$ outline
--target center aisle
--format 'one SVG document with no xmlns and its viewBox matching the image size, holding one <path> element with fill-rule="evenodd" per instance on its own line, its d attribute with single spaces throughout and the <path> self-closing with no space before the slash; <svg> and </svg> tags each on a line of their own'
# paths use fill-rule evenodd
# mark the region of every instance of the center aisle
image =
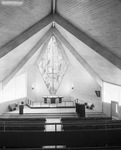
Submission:
<svg viewBox="0 0 121 150">
<path fill-rule="evenodd" d="M 52 125 L 46 125 L 45 127 L 45 131 L 61 131 L 61 125 L 57 125 L 55 126 L 54 124 Z M 60 119 L 61 118 L 46 118 L 46 123 L 59 123 L 61 122 Z"/>
</svg>

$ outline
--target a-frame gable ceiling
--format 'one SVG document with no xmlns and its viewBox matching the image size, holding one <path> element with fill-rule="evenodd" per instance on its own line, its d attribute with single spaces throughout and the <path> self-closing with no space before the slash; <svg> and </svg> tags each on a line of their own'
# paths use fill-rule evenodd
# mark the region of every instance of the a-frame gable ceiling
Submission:
<svg viewBox="0 0 121 150">
<path fill-rule="evenodd" d="M 119 19 L 119 8 L 121 8 L 121 3 L 117 0 L 115 4 L 113 0 L 49 0 L 26 0 L 21 8 L 16 7 L 2 6 L 0 3 L 0 6 L 4 12 L 2 12 L 1 17 L 0 36 L 2 40 L 0 42 L 0 58 L 1 56 L 0 62 L 1 72 L 0 80 L 5 82 L 10 80 L 16 73 L 22 69 L 27 62 L 23 61 L 25 57 L 30 51 L 44 35 L 50 28 L 53 24 L 57 29 L 70 44 L 79 54 L 84 60 L 92 70 L 98 77 L 93 76 L 97 81 L 97 77 L 101 80 L 121 85 L 120 77 L 121 75 L 121 59 L 120 61 L 121 54 L 120 49 L 121 47 L 120 36 L 119 32 L 121 28 L 119 25 L 121 19 Z M 10 78 L 9 75 L 15 69 L 15 73 Z M 36 58 L 39 57 L 39 51 L 37 56 L 36 54 Z M 113 17 L 117 15 L 115 14 L 118 13 L 116 18 Z M 33 36 L 37 36 L 34 40 Z M 26 44 L 28 40 L 30 43 Z M 117 47 L 115 45 L 118 41 Z M 8 17 L 6 14 L 9 12 Z M 22 61 L 23 65 L 20 65 Z M 106 13 L 104 15 L 103 11 Z M 9 19 L 11 15 L 11 20 Z M 113 11 L 116 9 L 116 12 Z M 29 44 L 31 43 L 31 47 Z M 33 61 L 34 63 L 37 61 Z M 4 23 L 4 25 L 1 24 Z"/>
</svg>

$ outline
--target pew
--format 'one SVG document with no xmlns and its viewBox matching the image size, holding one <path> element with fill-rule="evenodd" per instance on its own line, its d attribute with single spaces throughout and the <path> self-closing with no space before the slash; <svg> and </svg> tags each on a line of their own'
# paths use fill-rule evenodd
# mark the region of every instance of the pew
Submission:
<svg viewBox="0 0 121 150">
<path fill-rule="evenodd" d="M 81 117 L 77 118 L 73 117 L 67 117 L 65 118 L 61 118 L 61 120 L 62 122 L 67 121 L 77 121 L 75 120 L 84 121 L 100 121 L 104 120 L 105 121 L 112 120 L 112 118 L 110 117 Z"/>
<path fill-rule="evenodd" d="M 25 122 L 31 121 L 29 122 L 36 121 L 46 121 L 46 118 L 0 118 L 0 121 L 6 122 L 4 121 L 11 121 L 9 122 L 13 121 L 17 121 L 22 122 L 24 121 Z"/>
<path fill-rule="evenodd" d="M 22 130 L 20 131 L 24 130 L 26 131 L 30 130 L 28 131 L 39 130 L 44 131 L 45 127 L 45 124 L 41 123 L 6 123 L 4 126 L 4 131 L 13 130 L 13 131 L 18 130 Z"/>
<path fill-rule="evenodd" d="M 93 120 L 81 120 L 77 118 L 78 119 L 67 118 L 63 118 L 61 119 L 62 125 L 62 130 L 72 130 L 70 131 L 75 130 L 94 129 L 114 129 L 112 128 L 119 129 L 117 128 L 121 129 L 121 120 L 110 120 L 109 117 L 106 121 L 105 119 L 103 120 L 104 119 L 100 120 L 102 119 L 96 120 L 91 119 Z"/>
<path fill-rule="evenodd" d="M 81 125 L 79 124 L 78 126 L 78 121 L 72 123 L 70 129 L 67 128 L 67 129 L 61 132 L 60 131 L 52 132 L 43 132 L 43 128 L 42 130 L 40 129 L 41 125 L 41 121 L 38 121 L 40 118 L 36 120 L 34 117 L 35 121 L 30 122 L 31 118 L 26 118 L 29 120 L 28 122 L 22 118 L 24 120 L 19 123 L 18 121 L 14 122 L 14 120 L 12 121 L 9 120 L 14 118 L 9 118 L 7 123 L 4 119 L 4 121 L 0 121 L 0 128 L 4 127 L 5 125 L 5 129 L 7 127 L 9 128 L 6 130 L 0 130 L 0 147 L 13 148 L 40 148 L 46 145 L 46 146 L 55 145 L 64 145 L 67 147 L 87 147 L 110 146 L 121 146 L 121 141 L 120 143 L 121 135 L 121 128 L 116 128 L 116 125 L 121 125 L 121 120 L 106 120 L 108 121 L 102 120 L 90 120 L 81 120 Z M 16 118 L 20 120 L 22 119 L 20 118 Z M 106 124 L 107 128 L 104 128 Z M 108 125 L 110 125 L 109 127 L 108 129 Z M 115 128 L 113 128 L 114 126 L 115 124 Z M 63 123 L 66 124 L 68 123 Z"/>
<path fill-rule="evenodd" d="M 121 135 L 121 129 L 112 129 L 114 130 L 107 129 L 109 130 L 103 129 L 91 129 L 87 130 L 71 131 L 67 131 L 59 132 L 61 131 L 55 132 L 48 132 L 34 131 L 30 132 L 26 131 L 11 131 L 1 132 L 0 130 L 0 139 L 1 139 L 0 143 L 0 147 L 11 148 L 42 148 L 43 146 L 60 145 L 64 145 L 69 148 L 72 147 L 79 147 L 83 148 L 90 147 L 102 147 L 121 146 L 121 141 L 120 143 Z"/>
<path fill-rule="evenodd" d="M 94 125 L 90 124 L 92 125 L 87 124 L 81 125 L 77 124 L 79 125 L 70 124 L 72 125 L 68 124 L 64 124 L 62 129 L 65 131 L 69 131 L 70 129 L 70 131 L 81 130 L 94 129 L 105 129 L 105 124 L 92 124 Z"/>
<path fill-rule="evenodd" d="M 73 130 L 78 130 L 93 129 L 105 129 L 106 127 L 106 125 L 104 121 L 100 122 L 102 121 L 98 122 L 93 122 L 87 121 L 89 122 L 83 122 L 77 121 L 75 122 L 67 122 L 69 123 L 66 122 L 62 123 L 62 130 L 67 131 L 68 130 L 72 131 Z"/>
<path fill-rule="evenodd" d="M 44 118 L 0 118 L 0 130 L 5 130 L 3 131 L 10 130 L 32 130 L 30 131 L 35 130 L 39 130 L 44 131 L 45 127 L 45 123 L 46 119 Z"/>
</svg>

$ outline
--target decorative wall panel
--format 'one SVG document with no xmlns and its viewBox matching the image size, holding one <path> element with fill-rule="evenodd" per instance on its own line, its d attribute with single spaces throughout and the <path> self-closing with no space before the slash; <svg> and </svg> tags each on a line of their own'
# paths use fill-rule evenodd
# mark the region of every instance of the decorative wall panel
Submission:
<svg viewBox="0 0 121 150">
<path fill-rule="evenodd" d="M 47 49 L 46 49 L 42 59 L 39 64 L 39 69 L 41 73 L 48 90 L 51 95 L 55 95 L 58 89 L 63 78 L 67 68 L 66 60 L 65 62 L 64 57 L 58 45 L 54 35 L 53 35 L 50 40 L 48 44 Z"/>
</svg>

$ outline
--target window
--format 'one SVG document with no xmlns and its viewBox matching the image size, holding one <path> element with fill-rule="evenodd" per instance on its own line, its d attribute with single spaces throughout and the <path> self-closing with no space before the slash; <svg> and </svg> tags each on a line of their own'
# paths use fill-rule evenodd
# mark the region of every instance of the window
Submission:
<svg viewBox="0 0 121 150">
<path fill-rule="evenodd" d="M 62 53 L 61 50 L 60 50 L 56 40 L 55 36 L 53 35 L 50 40 L 48 44 L 47 49 L 46 49 L 42 59 L 39 64 L 39 69 L 41 73 L 48 90 L 49 90 L 50 94 L 52 95 L 56 94 L 57 91 L 64 76 L 66 71 L 67 67 L 66 61 L 65 61 Z"/>
</svg>

